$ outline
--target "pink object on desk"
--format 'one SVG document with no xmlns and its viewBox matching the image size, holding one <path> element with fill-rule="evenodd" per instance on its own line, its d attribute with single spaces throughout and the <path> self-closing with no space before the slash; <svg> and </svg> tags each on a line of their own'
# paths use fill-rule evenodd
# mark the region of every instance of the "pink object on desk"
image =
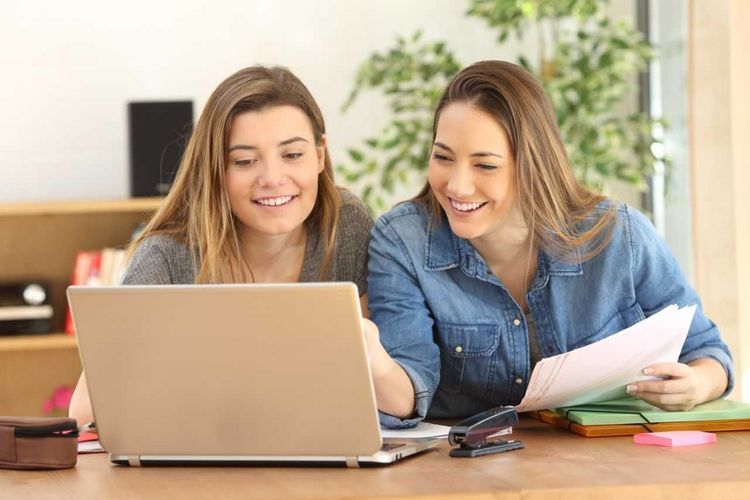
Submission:
<svg viewBox="0 0 750 500">
<path fill-rule="evenodd" d="M 80 434 L 79 433 L 78 440 L 76 440 L 80 443 L 83 442 L 87 442 L 94 441 L 98 440 L 98 436 L 96 433 L 90 432 L 84 432 Z"/>
<path fill-rule="evenodd" d="M 715 443 L 717 440 L 716 434 L 707 432 L 697 431 L 669 431 L 665 432 L 642 433 L 634 435 L 634 443 L 638 444 L 655 445 L 671 447 L 675 447 L 695 445 Z"/>
</svg>

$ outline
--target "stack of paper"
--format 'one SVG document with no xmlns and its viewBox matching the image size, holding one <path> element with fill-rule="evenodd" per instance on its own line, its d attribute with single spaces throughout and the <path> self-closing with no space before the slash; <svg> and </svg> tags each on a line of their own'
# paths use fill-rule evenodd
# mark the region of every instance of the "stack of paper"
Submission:
<svg viewBox="0 0 750 500">
<path fill-rule="evenodd" d="M 643 375 L 643 369 L 651 364 L 677 361 L 695 312 L 696 305 L 680 308 L 675 305 L 670 305 L 661 311 L 638 323 L 609 337 L 578 349 L 539 361 L 535 366 L 525 397 L 516 409 L 520 412 L 571 406 L 626 397 L 625 387 L 631 383 L 655 378 Z"/>
<path fill-rule="evenodd" d="M 440 438 L 447 438 L 450 430 L 450 426 L 435 424 L 422 421 L 415 428 L 399 429 L 381 429 L 381 435 L 383 438 L 410 439 Z"/>
</svg>

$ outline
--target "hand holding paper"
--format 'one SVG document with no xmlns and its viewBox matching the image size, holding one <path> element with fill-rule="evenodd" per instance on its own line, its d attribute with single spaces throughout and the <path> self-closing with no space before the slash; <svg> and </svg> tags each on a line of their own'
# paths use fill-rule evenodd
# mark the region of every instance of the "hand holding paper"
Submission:
<svg viewBox="0 0 750 500">
<path fill-rule="evenodd" d="M 698 402 L 698 380 L 694 369 L 686 364 L 678 363 L 659 363 L 644 369 L 644 374 L 658 377 L 658 380 L 629 384 L 626 389 L 628 394 L 641 399 L 653 405 L 669 411 L 685 411 L 694 407 Z"/>
<path fill-rule="evenodd" d="M 534 369 L 525 397 L 516 409 L 520 412 L 577 405 L 626 397 L 626 388 L 630 383 L 655 379 L 642 373 L 645 367 L 658 363 L 673 363 L 677 361 L 695 311 L 695 305 L 679 309 L 674 304 L 648 318 L 611 336 L 594 343 L 557 356 L 542 359 Z"/>
</svg>

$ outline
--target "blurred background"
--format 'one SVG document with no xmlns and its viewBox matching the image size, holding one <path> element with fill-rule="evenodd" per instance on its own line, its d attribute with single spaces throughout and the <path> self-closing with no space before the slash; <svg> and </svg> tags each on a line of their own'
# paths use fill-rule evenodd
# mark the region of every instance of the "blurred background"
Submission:
<svg viewBox="0 0 750 500">
<path fill-rule="evenodd" d="M 305 82 L 323 110 L 338 181 L 364 197 L 375 215 L 417 192 L 423 183 L 433 106 L 443 85 L 460 67 L 486 58 L 520 62 L 541 79 L 551 98 L 578 177 L 588 185 L 647 212 L 672 249 L 734 353 L 741 378 L 733 397 L 750 400 L 750 204 L 747 194 L 750 185 L 750 100 L 745 94 L 750 85 L 750 42 L 742 24 L 750 22 L 750 3 L 739 0 L 422 0 L 400 1 L 206 0 L 105 2 L 74 0 L 67 2 L 19 2 L 2 5 L 0 19 L 0 284 L 47 280 L 54 311 L 50 331 L 63 331 L 65 316 L 64 287 L 70 283 L 76 257 L 83 249 L 124 246 L 132 225 L 159 204 L 151 198 L 132 201 L 134 164 L 132 103 L 185 102 L 196 120 L 216 84 L 238 69 L 255 64 L 287 66 Z M 22 342 L 13 352 L 29 351 Z"/>
<path fill-rule="evenodd" d="M 482 59 L 522 60 L 543 79 L 557 107 L 564 136 L 581 177 L 590 185 L 649 212 L 689 273 L 691 265 L 687 133 L 687 3 L 681 0 L 643 1 L 558 0 L 550 1 L 482 0 L 434 0 L 359 2 L 254 1 L 226 0 L 216 3 L 197 0 L 158 2 L 137 1 L 112 5 L 80 0 L 68 3 L 42 2 L 4 6 L 1 24 L 0 135 L 0 201 L 34 201 L 126 198 L 131 195 L 128 103 L 136 101 L 193 101 L 196 120 L 209 94 L 221 80 L 239 68 L 257 63 L 286 65 L 308 85 L 326 116 L 332 155 L 340 173 L 338 181 L 360 192 L 377 213 L 416 192 L 422 182 L 433 104 L 443 85 L 460 67 Z M 670 160 L 666 186 L 662 159 Z M 366 140 L 380 140 L 373 149 Z M 668 187 L 671 203 L 664 201 Z"/>
</svg>

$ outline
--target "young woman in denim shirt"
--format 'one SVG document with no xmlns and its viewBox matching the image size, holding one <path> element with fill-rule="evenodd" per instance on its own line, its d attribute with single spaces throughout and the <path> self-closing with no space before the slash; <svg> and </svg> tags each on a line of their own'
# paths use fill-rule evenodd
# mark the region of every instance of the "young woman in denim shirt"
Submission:
<svg viewBox="0 0 750 500">
<path fill-rule="evenodd" d="M 644 366 L 644 372 L 661 379 L 630 384 L 627 392 L 665 410 L 684 410 L 729 393 L 733 384 L 732 359 L 716 327 L 703 313 L 698 296 L 686 280 L 672 254 L 646 217 L 632 208 L 588 191 L 574 178 L 556 122 L 555 114 L 539 83 L 523 69 L 507 62 L 485 61 L 462 70 L 450 83 L 437 106 L 427 184 L 416 199 L 399 205 L 381 217 L 373 229 L 369 253 L 369 301 L 371 319 L 378 325 L 384 352 L 375 352 L 373 368 L 383 423 L 390 426 L 410 426 L 423 417 L 464 417 L 498 405 L 520 403 L 536 361 L 590 344 L 622 330 L 672 304 L 699 304 L 678 362 Z"/>
</svg>

